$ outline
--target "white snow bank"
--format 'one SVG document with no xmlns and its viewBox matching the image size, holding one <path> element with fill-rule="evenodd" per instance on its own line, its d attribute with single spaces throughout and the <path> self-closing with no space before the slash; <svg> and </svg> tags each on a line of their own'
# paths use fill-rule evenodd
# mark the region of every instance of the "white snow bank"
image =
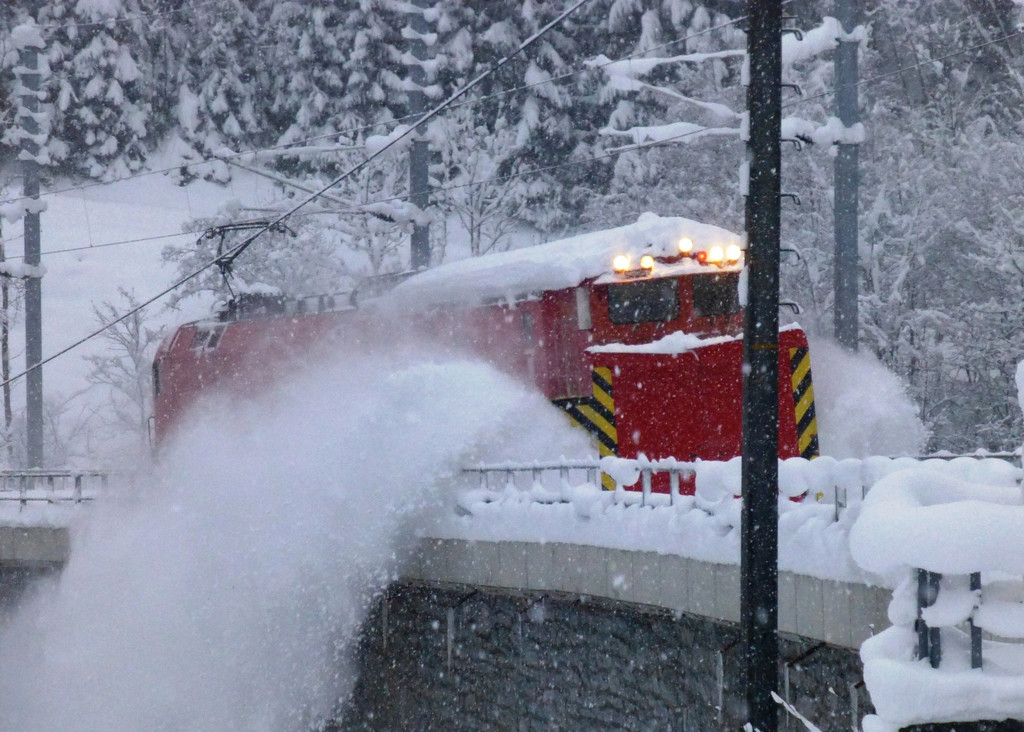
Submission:
<svg viewBox="0 0 1024 732">
<path fill-rule="evenodd" d="M 614 343 L 591 346 L 586 350 L 596 353 L 635 353 L 677 355 L 693 351 L 705 347 L 742 340 L 742 335 L 734 336 L 721 336 L 703 337 L 699 334 L 679 332 L 675 332 L 648 343 L 638 344 L 632 344 Z M 780 332 L 799 329 L 799 323 L 790 323 L 779 328 Z"/>
<path fill-rule="evenodd" d="M 687 236 L 694 242 L 694 251 L 702 251 L 716 245 L 743 244 L 740 236 L 721 228 L 680 217 L 661 217 L 651 213 L 641 215 L 635 224 L 576 236 L 555 242 L 453 262 L 417 274 L 395 288 L 392 300 L 422 305 L 442 303 L 473 304 L 490 300 L 513 299 L 536 292 L 568 288 L 610 272 L 612 259 L 619 254 L 628 254 L 637 259 L 644 253 L 665 254 L 674 252 L 680 238 Z M 707 268 L 687 258 L 674 267 L 699 271 Z"/>
<path fill-rule="evenodd" d="M 866 135 L 863 123 L 857 123 L 847 128 L 838 118 L 830 117 L 823 126 L 808 120 L 797 117 L 787 117 L 782 120 L 781 129 L 781 136 L 785 139 L 797 138 L 803 140 L 808 140 L 819 146 L 862 144 Z"/>
<path fill-rule="evenodd" d="M 636 353 L 659 354 L 680 354 L 706 347 L 739 340 L 738 336 L 720 336 L 704 338 L 697 334 L 692 333 L 676 332 L 651 342 L 643 344 L 626 344 L 616 343 L 588 347 L 588 351 L 596 353 Z"/>
<path fill-rule="evenodd" d="M 396 145 L 401 149 L 410 144 L 413 138 L 409 133 L 410 125 L 397 125 L 388 135 L 373 135 L 367 136 L 364 143 L 367 156 L 374 156 L 386 149 Z"/>
<path fill-rule="evenodd" d="M 987 662 L 983 670 L 969 669 L 970 642 L 963 632 L 943 630 L 943 661 L 940 670 L 932 669 L 926 660 L 916 661 L 917 636 L 910 627 L 892 627 L 865 641 L 861 648 L 861 657 L 864 664 L 864 678 L 877 714 L 864 720 L 864 732 L 894 732 L 907 725 L 943 721 L 999 720 L 1024 717 L 1024 668 L 1021 664 L 1020 647 L 987 641 L 983 645 L 983 655 Z"/>
<path fill-rule="evenodd" d="M 982 642 L 982 669 L 970 669 L 970 639 L 960 628 L 970 619 L 987 634 L 1010 639 L 1024 638 L 1024 503 L 1019 485 L 972 481 L 949 474 L 902 470 L 885 477 L 872 488 L 850 533 L 850 552 L 862 570 L 893 576 L 903 574 L 888 611 L 893 626 L 861 646 L 865 680 L 878 714 L 865 721 L 864 730 L 892 730 L 918 723 L 1024 718 L 1024 646 L 991 639 Z M 922 608 L 920 615 L 929 628 L 941 628 L 942 658 L 937 669 L 926 660 L 916 660 L 918 644 L 914 629 L 918 611 L 916 568 L 943 574 L 937 596 L 929 607 Z M 967 579 L 972 573 L 981 572 L 981 590 L 971 590 Z"/>
<path fill-rule="evenodd" d="M 861 567 L 874 573 L 889 574 L 909 568 L 919 568 L 941 573 L 967 574 L 978 571 L 1002 570 L 1024 574 L 1024 508 L 1019 487 L 974 483 L 932 471 L 902 471 L 890 475 L 878 482 L 864 500 L 859 520 L 850 533 L 851 552 Z"/>
<path fill-rule="evenodd" d="M 461 492 L 458 501 L 459 511 L 440 516 L 425 530 L 430 537 L 490 541 L 561 542 L 678 555 L 718 563 L 739 562 L 740 490 L 740 458 L 725 462 L 699 461 L 692 463 L 674 462 L 663 467 L 692 468 L 696 474 L 696 496 L 682 497 L 672 506 L 667 495 L 652 495 L 649 506 L 641 506 L 639 493 L 607 492 L 590 483 L 562 484 L 556 470 L 525 486 L 472 487 Z M 950 476 L 970 476 L 998 495 L 1014 491 L 1020 471 L 1002 460 L 965 458 L 952 461 L 875 458 L 860 460 L 823 457 L 810 461 L 797 458 L 780 461 L 780 568 L 820 578 L 891 585 L 894 579 L 857 566 L 850 554 L 848 533 L 860 513 L 860 496 L 871 493 L 873 484 L 888 475 L 909 473 L 937 479 Z M 602 460 L 601 467 L 622 484 L 636 485 L 641 469 L 660 466 L 658 461 L 616 459 L 613 463 Z M 840 511 L 832 502 L 837 493 L 846 507 Z M 805 496 L 804 502 L 794 502 L 786 496 Z"/>
<path fill-rule="evenodd" d="M 782 60 L 783 66 L 790 66 L 824 53 L 834 50 L 837 46 L 840 40 L 847 36 L 837 18 L 825 16 L 820 25 L 810 30 L 803 31 L 801 39 L 789 34 L 783 36 L 782 49 Z"/>
<path fill-rule="evenodd" d="M 549 488 L 536 484 L 527 489 L 505 488 L 498 490 L 470 489 L 459 495 L 460 515 L 453 512 L 440 516 L 424 528 L 424 536 L 484 541 L 559 542 L 677 555 L 719 564 L 738 564 L 739 558 L 741 501 L 730 494 L 714 502 L 695 496 L 681 497 L 675 506 L 667 505 L 666 496 L 653 496 L 654 506 L 641 507 L 637 501 L 617 501 L 615 494 L 590 484 Z M 784 498 L 780 500 L 780 568 L 822 578 L 874 583 L 878 581 L 856 567 L 846 549 L 846 536 L 853 513 L 834 521 L 834 507 L 815 503 L 799 504 Z"/>
</svg>

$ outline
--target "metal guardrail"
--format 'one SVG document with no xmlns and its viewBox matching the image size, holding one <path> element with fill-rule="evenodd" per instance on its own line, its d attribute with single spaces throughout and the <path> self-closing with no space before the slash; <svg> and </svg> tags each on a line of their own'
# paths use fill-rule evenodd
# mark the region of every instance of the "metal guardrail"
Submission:
<svg viewBox="0 0 1024 732">
<path fill-rule="evenodd" d="M 943 577 L 941 573 L 916 568 L 917 589 L 916 593 L 917 615 L 914 626 L 917 637 L 917 660 L 927 659 L 932 668 L 939 669 L 942 659 L 942 627 L 929 627 L 923 616 L 924 610 L 932 606 L 937 602 Z M 972 669 L 981 669 L 983 665 L 983 628 L 976 625 L 973 611 L 967 621 L 970 643 L 970 660 Z M 969 590 L 976 595 L 974 610 L 980 609 L 982 601 L 981 594 L 982 589 L 981 572 L 969 573 Z"/>
<path fill-rule="evenodd" d="M 531 484 L 548 487 L 568 485 L 573 473 L 583 474 L 584 482 L 601 486 L 601 475 L 609 475 L 615 482 L 614 499 L 616 503 L 651 505 L 662 502 L 653 500 L 655 495 L 652 488 L 654 474 L 667 474 L 669 478 L 668 505 L 675 505 L 680 497 L 680 478 L 691 479 L 696 475 L 694 464 L 670 459 L 666 460 L 630 461 L 637 464 L 638 480 L 641 486 L 640 491 L 627 491 L 615 476 L 603 469 L 600 461 L 579 460 L 554 463 L 498 464 L 470 466 L 462 469 L 464 473 L 478 473 L 481 489 L 494 490 L 493 481 L 503 488 L 521 488 L 521 478 L 528 476 Z M 635 485 L 635 481 L 627 485 Z"/>
<path fill-rule="evenodd" d="M 33 469 L 29 470 L 0 470 L 0 501 L 18 501 L 22 509 L 31 502 L 62 503 L 73 503 L 77 504 L 94 500 L 97 494 L 105 490 L 109 484 L 110 473 L 102 470 L 66 470 Z"/>
<path fill-rule="evenodd" d="M 676 505 L 680 496 L 680 480 L 688 481 L 691 493 L 698 463 L 681 461 L 673 458 L 657 459 L 628 459 L 607 457 L 600 460 L 572 460 L 553 462 L 495 463 L 464 467 L 462 473 L 479 475 L 479 487 L 483 490 L 509 489 L 528 490 L 536 486 L 543 489 L 534 499 L 540 502 L 556 502 L 570 500 L 563 489 L 585 484 L 601 486 L 603 474 L 612 477 L 615 485 L 613 502 L 620 504 L 635 505 Z M 850 504 L 863 501 L 871 487 L 863 476 L 853 483 L 836 475 L 823 492 L 808 491 L 804 500 L 832 507 L 834 520 L 838 521 Z M 938 453 L 914 457 L 904 456 L 882 458 L 893 462 L 904 461 L 920 464 L 936 461 L 949 462 L 959 459 L 981 460 L 992 459 L 1001 460 L 1019 467 L 1020 452 L 988 452 L 979 450 L 968 454 Z M 651 489 L 657 474 L 668 474 L 668 480 L 659 479 L 656 491 Z M 613 473 L 628 480 L 626 484 L 620 483 Z M 859 460 L 866 465 L 871 458 Z"/>
</svg>

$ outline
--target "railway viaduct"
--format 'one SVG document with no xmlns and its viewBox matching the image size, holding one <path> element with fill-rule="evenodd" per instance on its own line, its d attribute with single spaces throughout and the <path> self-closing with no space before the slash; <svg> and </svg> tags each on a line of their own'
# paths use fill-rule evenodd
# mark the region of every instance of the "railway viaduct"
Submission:
<svg viewBox="0 0 1024 732">
<path fill-rule="evenodd" d="M 549 533 L 542 527 L 524 528 L 526 538 L 499 537 L 480 515 L 462 524 L 473 527 L 468 536 L 444 528 L 419 540 L 391 583 L 374 601 L 352 659 L 358 682 L 337 719 L 327 730 L 453 729 L 632 729 L 707 730 L 740 728 L 743 718 L 739 637 L 739 566 L 728 560 L 707 560 L 708 551 L 620 548 L 586 540 L 540 540 Z M 873 710 L 863 684 L 858 649 L 863 640 L 889 626 L 887 610 L 893 591 L 864 579 L 835 580 L 784 566 L 778 574 L 781 696 L 824 730 L 858 730 L 862 718 Z M 60 570 L 70 553 L 68 529 L 0 517 L 0 613 L 8 611 L 33 578 Z M 651 506 L 611 504 L 624 511 L 674 514 L 685 507 L 663 503 Z M 552 511 L 580 509 L 564 500 L 545 504 Z M 802 729 L 801 722 L 782 714 L 781 729 Z M 839 525 L 841 497 L 836 496 L 834 527 Z M 602 520 L 596 515 L 580 524 Z"/>
<path fill-rule="evenodd" d="M 741 717 L 738 655 L 739 566 L 699 561 L 680 556 L 560 543 L 497 542 L 426 538 L 400 576 L 378 600 L 364 627 L 356 661 L 360 678 L 340 729 L 648 729 L 703 730 L 737 728 Z M 862 686 L 856 650 L 862 640 L 885 626 L 890 590 L 864 584 L 825 580 L 783 571 L 779 581 L 784 693 L 800 711 L 830 729 L 853 729 L 870 705 Z M 0 607 L 9 606 L 32 578 L 58 570 L 69 557 L 69 536 L 66 528 L 37 526 L 0 527 Z"/>
<path fill-rule="evenodd" d="M 380 600 L 365 626 L 359 651 L 360 679 L 340 729 L 645 729 L 694 730 L 737 729 L 742 725 L 739 638 L 739 571 L 736 565 L 715 564 L 673 555 L 557 543 L 498 542 L 425 539 L 403 575 Z M 857 648 L 862 640 L 885 626 L 890 590 L 858 583 L 829 581 L 782 571 L 779 582 L 784 694 L 801 712 L 828 730 L 856 729 L 870 705 L 861 680 Z M 798 729 L 796 720 L 783 720 L 783 728 Z"/>
</svg>

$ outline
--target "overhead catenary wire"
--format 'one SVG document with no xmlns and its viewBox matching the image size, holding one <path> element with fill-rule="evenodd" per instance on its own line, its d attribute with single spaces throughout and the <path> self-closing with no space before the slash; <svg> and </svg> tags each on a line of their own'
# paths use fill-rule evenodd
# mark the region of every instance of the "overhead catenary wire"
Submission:
<svg viewBox="0 0 1024 732">
<path fill-rule="evenodd" d="M 455 92 L 449 98 L 426 113 L 412 126 L 392 138 L 364 160 L 333 180 L 318 191 L 266 224 L 229 251 L 203 264 L 147 300 L 135 306 L 83 337 L 34 364 L 28 365 L 23 371 L 0 382 L 0 388 L 8 385 L 89 341 L 136 314 L 190 281 L 212 267 L 231 262 L 262 234 L 280 225 L 291 216 L 365 166 L 438 115 L 484 80 L 507 64 L 590 0 L 577 0 L 575 3 L 524 41 L 511 53 L 500 59 L 487 70 Z"/>
<path fill-rule="evenodd" d="M 174 233 L 162 234 L 115 241 L 49 250 L 42 252 L 42 256 L 92 250 L 128 244 L 141 243 L 180 237 L 194 237 L 196 232 L 180 232 Z M 7 261 L 23 259 L 23 255 L 6 256 Z"/>
</svg>

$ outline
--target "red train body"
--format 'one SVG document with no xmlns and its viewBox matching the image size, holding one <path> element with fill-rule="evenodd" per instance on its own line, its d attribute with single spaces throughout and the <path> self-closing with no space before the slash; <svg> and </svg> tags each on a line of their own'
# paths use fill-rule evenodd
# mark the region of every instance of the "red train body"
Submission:
<svg viewBox="0 0 1024 732">
<path fill-rule="evenodd" d="M 685 220 L 646 216 L 634 225 L 523 250 L 458 262 L 415 275 L 369 306 L 333 308 L 323 300 L 287 301 L 264 297 L 256 310 L 243 307 L 210 320 L 184 325 L 161 345 L 154 362 L 156 442 L 163 442 L 189 410 L 213 394 L 253 395 L 312 353 L 337 341 L 350 349 L 374 348 L 373 340 L 395 340 L 394 323 L 399 322 L 431 341 L 471 353 L 533 385 L 593 435 L 603 456 L 723 460 L 741 453 L 742 315 L 738 294 L 742 254 L 730 232 Z M 806 336 L 795 326 L 780 332 L 778 400 L 780 432 L 779 457 L 814 456 L 817 446 Z M 610 267 L 615 252 L 631 252 L 633 264 Z"/>
</svg>

